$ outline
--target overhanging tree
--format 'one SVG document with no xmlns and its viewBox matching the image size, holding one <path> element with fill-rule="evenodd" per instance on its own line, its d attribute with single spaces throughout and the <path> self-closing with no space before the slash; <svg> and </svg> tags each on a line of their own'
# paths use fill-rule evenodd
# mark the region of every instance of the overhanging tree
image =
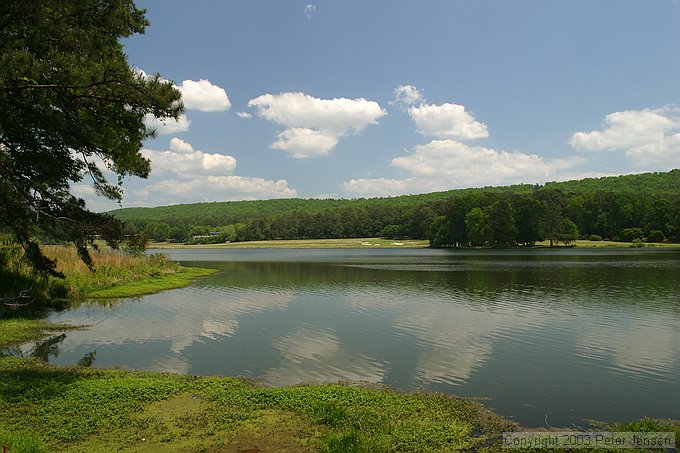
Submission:
<svg viewBox="0 0 680 453">
<path fill-rule="evenodd" d="M 126 176 L 148 177 L 151 163 L 141 155 L 142 141 L 155 133 L 144 125 L 144 118 L 148 113 L 162 119 L 178 118 L 183 110 L 178 89 L 158 75 L 149 77 L 129 66 L 120 39 L 143 33 L 148 24 L 143 11 L 137 8 L 131 0 L 3 0 L 0 4 L 0 228 L 13 234 L 36 269 L 44 273 L 56 274 L 55 264 L 40 252 L 36 241 L 39 235 L 73 242 L 86 262 L 90 262 L 86 247 L 96 233 L 116 244 L 123 234 L 121 223 L 107 215 L 90 212 L 82 199 L 71 193 L 70 185 L 89 179 L 98 195 L 117 200 L 122 199 L 121 183 Z M 112 182 L 107 179 L 106 173 L 115 175 Z"/>
</svg>

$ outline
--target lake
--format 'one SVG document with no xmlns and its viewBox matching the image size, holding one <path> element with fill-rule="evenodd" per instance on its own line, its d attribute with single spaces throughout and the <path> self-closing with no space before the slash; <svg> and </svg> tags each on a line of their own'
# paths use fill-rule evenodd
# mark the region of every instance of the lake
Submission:
<svg viewBox="0 0 680 453">
<path fill-rule="evenodd" d="M 680 418 L 680 251 L 630 249 L 492 250 L 368 249 L 322 250 L 170 249 L 160 251 L 185 265 L 219 269 L 219 273 L 197 280 L 192 286 L 159 294 L 104 303 L 91 303 L 50 315 L 50 321 L 92 325 L 92 329 L 66 332 L 41 343 L 21 346 L 19 354 L 40 356 L 56 364 L 80 364 L 208 375 L 242 375 L 256 378 L 266 385 L 287 385 L 302 382 L 335 382 L 342 380 L 384 384 L 402 390 L 420 389 L 488 399 L 484 404 L 526 426 L 587 426 L 587 420 L 624 421 L 645 416 Z"/>
</svg>

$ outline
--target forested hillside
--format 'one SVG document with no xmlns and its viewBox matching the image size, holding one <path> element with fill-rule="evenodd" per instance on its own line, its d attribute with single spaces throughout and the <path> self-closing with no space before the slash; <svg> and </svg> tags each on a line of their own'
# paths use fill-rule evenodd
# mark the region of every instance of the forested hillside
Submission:
<svg viewBox="0 0 680 453">
<path fill-rule="evenodd" d="M 530 245 L 545 239 L 567 243 L 577 238 L 636 240 L 680 240 L 680 169 L 664 173 L 652 173 L 548 183 L 544 185 L 520 185 L 456 190 L 408 196 L 347 200 L 291 199 L 187 204 L 152 208 L 131 208 L 112 211 L 113 215 L 127 222 L 153 240 L 212 242 L 278 239 L 310 239 L 384 236 L 390 238 L 428 238 L 433 246 L 497 246 Z"/>
</svg>

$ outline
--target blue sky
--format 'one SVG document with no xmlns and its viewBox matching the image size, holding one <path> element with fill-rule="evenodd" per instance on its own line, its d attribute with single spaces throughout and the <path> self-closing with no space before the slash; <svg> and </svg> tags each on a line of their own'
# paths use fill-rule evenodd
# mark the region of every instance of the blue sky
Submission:
<svg viewBox="0 0 680 453">
<path fill-rule="evenodd" d="M 150 206 L 188 202 L 291 197 L 366 197 L 428 192 L 438 190 L 666 170 L 680 167 L 680 4 L 675 0 L 497 1 L 315 0 L 169 1 L 138 1 L 151 23 L 146 33 L 124 41 L 130 64 L 147 73 L 159 73 L 183 91 L 187 115 L 180 123 L 160 125 L 149 117 L 148 126 L 158 128 L 157 138 L 146 141 L 144 152 L 153 162 L 149 180 L 126 179 L 123 206 Z M 95 210 L 115 207 L 91 196 L 86 186 L 75 186 Z"/>
</svg>

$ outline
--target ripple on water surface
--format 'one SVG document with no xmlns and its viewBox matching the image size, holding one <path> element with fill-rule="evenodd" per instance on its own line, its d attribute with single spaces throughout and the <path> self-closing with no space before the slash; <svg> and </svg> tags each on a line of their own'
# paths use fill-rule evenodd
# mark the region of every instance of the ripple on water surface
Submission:
<svg viewBox="0 0 680 453">
<path fill-rule="evenodd" d="M 325 381 L 352 380 L 383 383 L 405 389 L 422 388 L 470 396 L 490 397 L 489 405 L 529 426 L 542 425 L 547 414 L 552 425 L 581 424 L 584 417 L 615 421 L 648 416 L 680 418 L 677 394 L 680 384 L 680 279 L 678 254 L 659 253 L 576 253 L 447 253 L 439 251 L 395 252 L 379 250 L 354 252 L 253 252 L 225 253 L 221 251 L 173 252 L 193 265 L 218 268 L 219 273 L 200 279 L 190 287 L 105 305 L 89 304 L 50 316 L 52 321 L 94 325 L 92 329 L 67 332 L 51 344 L 50 362 L 76 363 L 94 352 L 94 365 L 209 374 L 251 375 L 270 385 Z M 22 354 L 30 354 L 34 346 L 24 346 Z"/>
</svg>

